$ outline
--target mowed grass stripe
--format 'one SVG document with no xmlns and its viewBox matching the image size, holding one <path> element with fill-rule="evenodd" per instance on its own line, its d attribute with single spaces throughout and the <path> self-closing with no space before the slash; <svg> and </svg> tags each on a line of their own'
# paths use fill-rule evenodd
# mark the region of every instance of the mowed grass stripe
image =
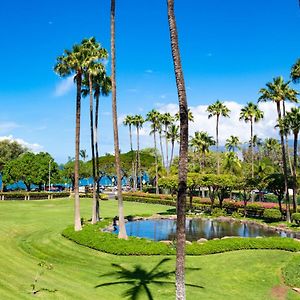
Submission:
<svg viewBox="0 0 300 300">
<path fill-rule="evenodd" d="M 31 284 L 36 273 L 39 268 L 37 265 L 42 259 L 53 264 L 54 270 L 46 271 L 38 283 L 38 287 L 57 289 L 56 293 L 41 292 L 37 295 L 37 299 L 88 299 L 92 297 L 103 300 L 113 300 L 124 299 L 122 293 L 130 287 L 124 284 L 94 289 L 95 285 L 102 283 L 115 281 L 116 277 L 101 277 L 99 276 L 113 271 L 112 263 L 120 264 L 127 269 L 132 269 L 137 263 L 149 270 L 164 257 L 120 257 L 102 253 L 76 244 L 71 242 L 60 235 L 63 229 L 72 223 L 73 213 L 73 201 L 68 200 L 42 201 L 0 201 L 0 299 L 33 299 L 29 293 Z M 272 287 L 280 282 L 280 268 L 295 254 L 287 252 L 274 250 L 249 250 L 198 257 L 187 257 L 187 266 L 201 269 L 197 271 L 187 272 L 186 278 L 188 283 L 203 285 L 205 289 L 199 289 L 187 287 L 187 299 L 235 300 L 246 299 L 270 300 Z M 165 211 L 167 206 L 125 202 L 125 211 L 127 215 L 150 214 Z M 158 286 L 150 283 L 149 287 L 155 299 L 174 299 L 174 285 Z M 102 217 L 114 217 L 117 213 L 117 201 L 102 201 L 101 206 Z M 91 200 L 81 200 L 81 211 L 84 218 L 89 219 L 91 210 Z M 174 256 L 166 263 L 163 269 L 173 270 L 175 263 Z M 294 292 L 289 292 L 289 300 L 300 299 Z M 140 299 L 146 299 L 144 294 Z"/>
</svg>

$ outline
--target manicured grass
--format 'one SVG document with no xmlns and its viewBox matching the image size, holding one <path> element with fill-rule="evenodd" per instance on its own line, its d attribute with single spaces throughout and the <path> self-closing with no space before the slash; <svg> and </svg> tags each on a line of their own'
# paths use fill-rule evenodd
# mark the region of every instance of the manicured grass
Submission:
<svg viewBox="0 0 300 300">
<path fill-rule="evenodd" d="M 53 265 L 53 270 L 46 271 L 37 284 L 37 289 L 44 288 L 58 290 L 54 293 L 42 291 L 34 296 L 40 299 L 95 299 L 112 300 L 125 299 L 121 294 L 132 286 L 124 284 L 94 288 L 99 284 L 116 281 L 116 276 L 112 275 L 106 277 L 102 275 L 116 271 L 112 264 L 120 264 L 125 268 L 132 270 L 135 265 L 140 265 L 142 269 L 151 270 L 156 264 L 162 260 L 162 256 L 128 257 L 110 255 L 81 246 L 62 237 L 61 233 L 68 225 L 72 224 L 73 212 L 73 202 L 69 200 L 36 201 L 0 201 L 0 299 L 32 299 L 30 292 L 35 275 L 40 268 L 37 264 L 43 261 Z M 274 299 L 272 289 L 281 284 L 281 268 L 287 264 L 292 258 L 300 254 L 276 250 L 247 250 L 196 257 L 187 257 L 187 267 L 195 269 L 187 272 L 186 279 L 188 283 L 203 286 L 204 288 L 187 287 L 187 299 L 225 300 L 254 299 Z M 166 210 L 167 206 L 125 202 L 125 213 L 133 215 L 157 213 Z M 148 286 L 155 299 L 174 299 L 174 285 L 156 285 L 152 283 Z M 117 213 L 117 201 L 102 201 L 101 206 L 102 217 L 114 217 Z M 82 216 L 86 219 L 90 218 L 91 200 L 82 199 L 81 204 Z M 174 270 L 175 258 L 171 256 L 169 261 L 161 266 L 161 270 Z M 296 293 L 289 290 L 287 299 L 300 299 Z M 140 299 L 147 299 L 143 293 Z M 175 281 L 172 276 L 168 281 Z"/>
</svg>

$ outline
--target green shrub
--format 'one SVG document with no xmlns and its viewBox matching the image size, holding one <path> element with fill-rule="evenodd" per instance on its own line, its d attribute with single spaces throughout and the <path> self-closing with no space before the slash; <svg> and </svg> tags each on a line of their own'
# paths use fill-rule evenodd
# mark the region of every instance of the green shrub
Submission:
<svg viewBox="0 0 300 300">
<path fill-rule="evenodd" d="M 292 216 L 292 220 L 298 225 L 300 225 L 300 213 L 293 213 Z"/>
<path fill-rule="evenodd" d="M 233 212 L 231 216 L 234 218 L 238 218 L 237 219 L 242 217 L 243 215 L 241 213 L 237 212 Z"/>
<path fill-rule="evenodd" d="M 31 192 L 22 191 L 18 192 L 4 192 L 0 193 L 0 197 L 4 196 L 4 200 L 24 200 L 29 198 L 31 200 L 37 200 L 48 199 L 49 196 L 51 196 L 51 198 L 64 198 L 69 197 L 70 193 L 68 192 L 57 192 L 53 193 L 45 192 Z"/>
<path fill-rule="evenodd" d="M 263 219 L 264 217 L 265 221 L 269 222 L 273 222 L 280 221 L 282 218 L 281 212 L 277 209 L 265 209 L 263 215 Z"/>
<path fill-rule="evenodd" d="M 212 216 L 215 217 L 226 216 L 226 212 L 225 209 L 218 208 L 214 208 L 211 213 Z"/>
<path fill-rule="evenodd" d="M 85 225 L 81 231 L 74 232 L 73 225 L 65 229 L 62 234 L 65 237 L 81 245 L 83 245 L 96 250 L 117 255 L 175 255 L 175 251 L 174 244 L 169 245 L 164 243 L 157 242 L 146 239 L 133 237 L 129 237 L 128 240 L 118 239 L 116 234 L 101 231 L 101 229 L 107 226 L 112 220 L 107 219 L 94 225 L 89 224 Z M 231 238 L 219 240 L 211 240 L 202 244 L 194 242 L 191 244 L 186 246 L 186 255 L 204 255 L 238 250 L 251 249 L 276 249 L 294 252 L 300 251 L 300 243 L 292 239 L 288 238 L 273 237 L 271 238 Z"/>
<path fill-rule="evenodd" d="M 282 270 L 282 275 L 283 273 L 284 280 L 287 285 L 295 287 L 299 287 L 300 285 L 300 255 L 297 255 L 290 261 L 288 263 Z"/>
</svg>

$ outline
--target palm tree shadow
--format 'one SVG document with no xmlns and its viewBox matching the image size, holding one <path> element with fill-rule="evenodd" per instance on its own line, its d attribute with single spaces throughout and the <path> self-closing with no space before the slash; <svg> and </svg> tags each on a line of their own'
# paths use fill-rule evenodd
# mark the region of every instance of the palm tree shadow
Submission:
<svg viewBox="0 0 300 300">
<path fill-rule="evenodd" d="M 118 264 L 111 263 L 116 270 L 116 271 L 107 273 L 100 276 L 101 277 L 109 277 L 111 276 L 116 277 L 117 281 L 103 283 L 94 287 L 96 288 L 121 284 L 128 284 L 133 286 L 123 292 L 122 296 L 127 298 L 131 300 L 137 300 L 142 293 L 146 294 L 149 300 L 154 300 L 153 296 L 149 287 L 149 284 L 164 285 L 175 285 L 175 282 L 171 281 L 164 280 L 169 278 L 176 273 L 173 271 L 158 270 L 165 263 L 171 259 L 166 258 L 157 263 L 149 272 L 140 265 L 135 265 L 132 270 L 127 269 Z M 202 286 L 190 284 L 185 285 L 198 288 L 203 288 Z M 186 270 L 201 270 L 198 268 L 186 268 Z"/>
</svg>

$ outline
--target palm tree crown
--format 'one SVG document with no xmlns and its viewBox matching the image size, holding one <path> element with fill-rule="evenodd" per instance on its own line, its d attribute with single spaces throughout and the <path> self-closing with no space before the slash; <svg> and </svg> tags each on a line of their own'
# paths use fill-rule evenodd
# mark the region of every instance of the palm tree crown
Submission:
<svg viewBox="0 0 300 300">
<path fill-rule="evenodd" d="M 298 59 L 296 63 L 292 66 L 291 73 L 291 77 L 294 83 L 298 83 L 300 80 L 300 59 Z"/>
<path fill-rule="evenodd" d="M 218 100 L 213 104 L 209 105 L 207 109 L 207 112 L 209 112 L 208 118 L 210 118 L 214 116 L 218 116 L 217 117 L 221 116 L 225 117 L 229 117 L 230 110 L 228 109 L 224 103 Z"/>
<path fill-rule="evenodd" d="M 240 144 L 241 144 L 239 138 L 239 137 L 231 135 L 226 141 L 226 142 L 225 146 L 228 151 L 231 152 L 235 152 L 235 148 L 236 149 L 240 150 L 241 149 Z"/>
<path fill-rule="evenodd" d="M 241 109 L 240 116 L 240 120 L 244 120 L 246 123 L 249 122 L 255 122 L 255 123 L 259 121 L 264 118 L 264 113 L 259 109 L 258 105 L 257 105 L 252 102 L 248 102 L 246 106 Z"/>
</svg>

